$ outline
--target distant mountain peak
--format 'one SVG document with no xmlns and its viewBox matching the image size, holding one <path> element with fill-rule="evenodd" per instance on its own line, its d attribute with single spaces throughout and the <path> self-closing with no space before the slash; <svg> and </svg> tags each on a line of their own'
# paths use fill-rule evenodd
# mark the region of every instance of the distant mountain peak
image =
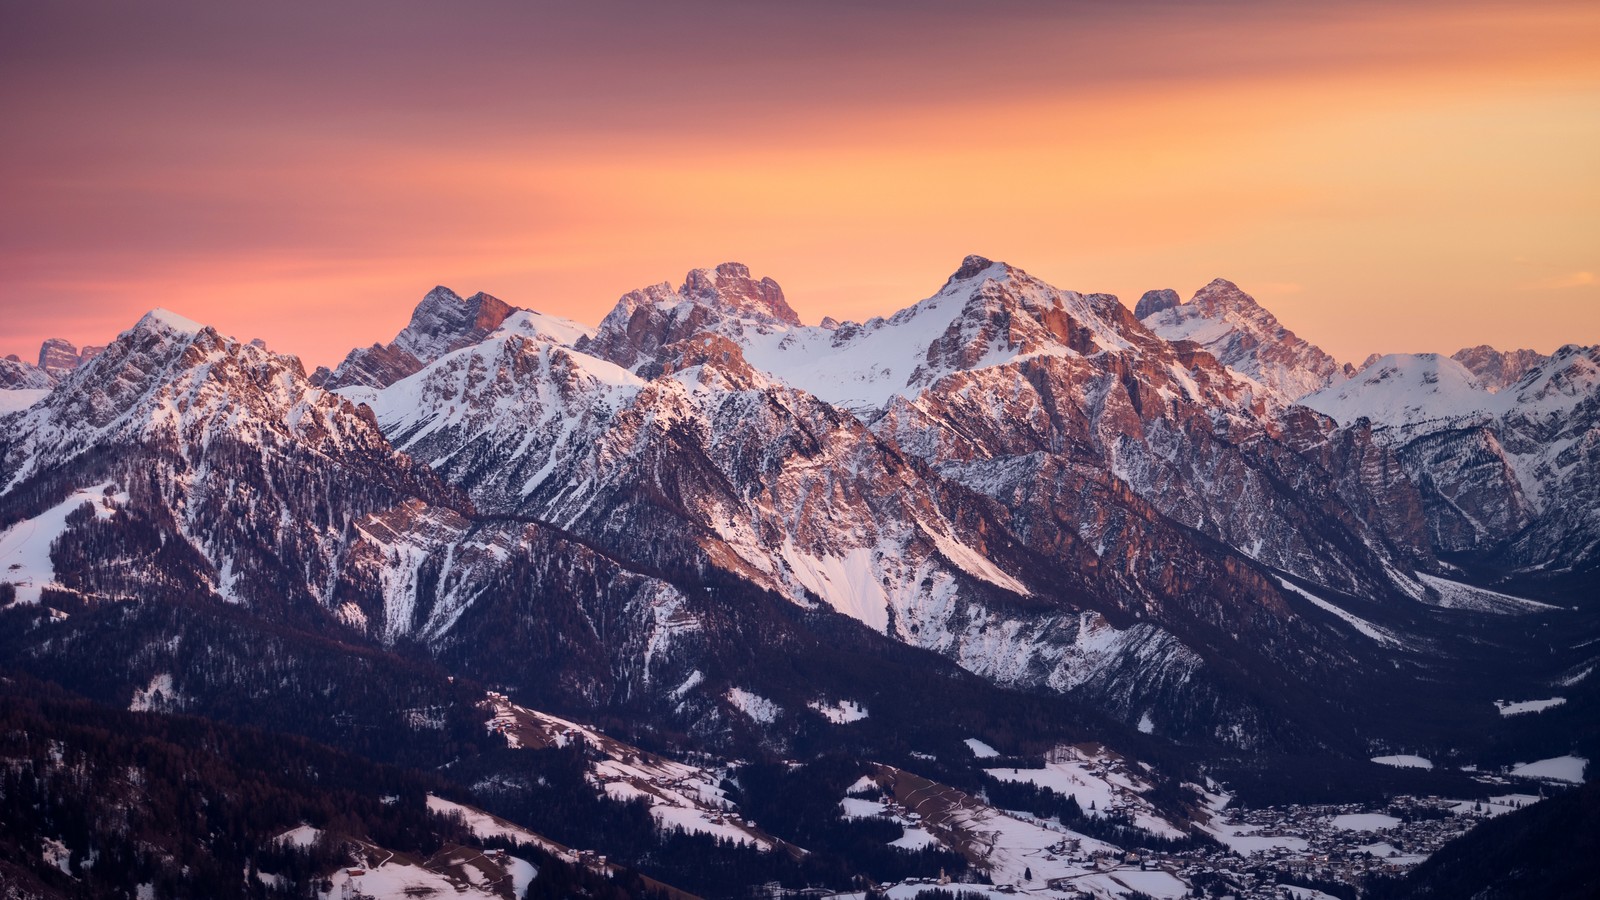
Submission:
<svg viewBox="0 0 1600 900">
<path fill-rule="evenodd" d="M 711 269 L 695 269 L 688 273 L 678 294 L 693 301 L 719 307 L 743 316 L 768 319 L 790 325 L 801 325 L 800 318 L 788 304 L 778 283 L 769 277 L 757 280 L 752 277 L 747 266 L 736 262 L 725 262 Z"/>
<path fill-rule="evenodd" d="M 352 350 L 338 368 L 314 379 L 319 385 L 331 389 L 359 384 L 376 387 L 383 387 L 418 371 L 427 364 L 452 351 L 478 343 L 496 330 L 519 309 L 485 292 L 478 292 L 465 299 L 450 288 L 440 285 L 430 290 L 416 306 L 406 327 L 399 332 L 391 343 Z"/>
<path fill-rule="evenodd" d="M 1198 290 L 1188 303 L 1178 303 L 1176 293 L 1168 290 L 1147 292 L 1134 310 L 1137 317 L 1161 338 L 1170 341 L 1186 340 L 1195 342 L 1213 354 L 1221 363 L 1267 387 L 1279 402 L 1289 402 L 1354 375 L 1352 367 L 1342 366 L 1322 349 L 1298 337 L 1249 294 L 1227 279 L 1216 278 Z"/>
<path fill-rule="evenodd" d="M 1238 285 L 1224 278 L 1218 277 L 1199 289 L 1190 302 L 1209 314 L 1229 310 L 1264 310 L 1255 298 L 1241 289 Z M 1276 317 L 1271 318 L 1276 323 Z"/>
<path fill-rule="evenodd" d="M 1178 293 L 1174 289 L 1167 288 L 1147 291 L 1141 296 L 1134 310 L 1135 317 L 1142 320 L 1157 313 L 1182 305 L 1182 301 Z"/>
<path fill-rule="evenodd" d="M 93 358 L 106 348 L 102 346 L 87 346 L 81 349 L 65 339 L 53 338 L 44 341 L 41 345 L 37 369 L 42 370 L 50 379 L 59 380 Z"/>
<path fill-rule="evenodd" d="M 133 327 L 137 330 L 158 329 L 169 333 L 195 335 L 204 330 L 206 326 L 166 309 L 157 307 L 151 310 L 142 317 Z"/>
<path fill-rule="evenodd" d="M 1497 392 L 1515 384 L 1529 371 L 1550 361 L 1552 357 L 1527 349 L 1501 351 L 1487 344 L 1458 350 L 1451 358 L 1463 365 L 1479 379 L 1488 391 Z"/>
</svg>

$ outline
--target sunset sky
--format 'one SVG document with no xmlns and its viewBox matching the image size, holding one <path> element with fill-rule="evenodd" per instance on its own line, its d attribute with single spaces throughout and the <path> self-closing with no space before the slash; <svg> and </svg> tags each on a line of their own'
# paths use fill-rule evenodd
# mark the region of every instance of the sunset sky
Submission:
<svg viewBox="0 0 1600 900">
<path fill-rule="evenodd" d="M 352 346 L 390 339 L 428 288 L 440 283 L 595 324 L 624 291 L 731 259 L 778 280 L 805 321 L 883 315 L 932 293 L 968 252 L 1005 259 L 1063 288 L 1116 293 L 1130 304 L 1146 289 L 1172 286 L 1186 297 L 1216 275 L 1236 280 L 1300 334 L 1347 361 L 1378 351 L 1449 351 L 1479 343 L 1541 350 L 1600 337 L 1600 2 L 1520 2 L 854 2 L 130 3 L 0 4 L 0 351 L 32 360 L 43 337 L 102 344 L 157 305 L 330 366 Z"/>
</svg>

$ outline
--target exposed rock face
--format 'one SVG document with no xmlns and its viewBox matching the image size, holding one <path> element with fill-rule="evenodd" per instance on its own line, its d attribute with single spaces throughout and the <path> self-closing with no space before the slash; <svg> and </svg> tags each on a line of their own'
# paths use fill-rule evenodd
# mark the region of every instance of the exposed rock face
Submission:
<svg viewBox="0 0 1600 900">
<path fill-rule="evenodd" d="M 747 266 L 729 261 L 709 270 L 699 269 L 689 272 L 680 293 L 690 300 L 718 306 L 740 316 L 758 319 L 767 319 L 792 325 L 800 325 L 800 318 L 788 305 L 778 284 L 767 276 L 756 282 L 751 276 Z"/>
<path fill-rule="evenodd" d="M 357 385 L 383 387 L 419 370 L 428 363 L 450 352 L 479 342 L 497 329 L 517 309 L 482 291 L 464 300 L 449 288 L 438 286 L 428 293 L 416 308 L 407 326 L 388 345 L 376 344 L 361 350 L 352 350 L 339 367 L 318 382 L 328 389 Z"/>
<path fill-rule="evenodd" d="M 1515 384 L 1529 371 L 1550 361 L 1551 357 L 1526 349 L 1507 351 L 1499 351 L 1487 344 L 1460 350 L 1451 357 L 1472 372 L 1489 392 L 1498 392 Z"/>
<path fill-rule="evenodd" d="M 1188 304 L 1176 304 L 1174 292 L 1149 292 L 1141 300 L 1135 313 L 1146 326 L 1168 341 L 1191 340 L 1201 345 L 1225 365 L 1265 386 L 1276 400 L 1286 403 L 1349 377 L 1355 370 L 1347 365 L 1342 366 L 1322 350 L 1298 337 L 1251 297 L 1229 281 L 1218 278 L 1199 290 Z"/>
<path fill-rule="evenodd" d="M 1145 292 L 1141 297 L 1135 307 L 1134 314 L 1136 318 L 1143 320 L 1157 313 L 1182 305 L 1182 300 L 1176 291 L 1171 289 L 1158 289 Z"/>
<path fill-rule="evenodd" d="M 70 342 L 59 338 L 51 338 L 42 343 L 39 355 L 38 367 L 56 379 L 77 368 L 83 361 L 76 346 Z"/>
</svg>

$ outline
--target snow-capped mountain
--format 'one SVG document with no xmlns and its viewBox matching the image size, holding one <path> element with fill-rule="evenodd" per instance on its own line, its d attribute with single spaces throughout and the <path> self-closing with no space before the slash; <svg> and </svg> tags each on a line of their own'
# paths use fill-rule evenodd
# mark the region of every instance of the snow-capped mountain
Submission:
<svg viewBox="0 0 1600 900">
<path fill-rule="evenodd" d="M 1284 403 L 1337 383 L 1354 374 L 1354 367 L 1340 364 L 1321 349 L 1295 335 L 1248 294 L 1229 281 L 1218 278 L 1201 288 L 1188 303 L 1181 303 L 1176 293 L 1170 290 L 1151 291 L 1142 296 L 1135 309 L 1135 315 L 1156 334 L 1169 341 L 1189 340 L 1198 343 L 1225 365 L 1265 386 L 1274 398 Z"/>
<path fill-rule="evenodd" d="M 1177 706 L 1182 693 L 1220 691 L 1202 670 L 1221 646 L 1192 647 L 1176 635 L 1244 620 L 1266 648 L 1324 640 L 1290 611 L 1293 596 L 1249 561 L 1263 558 L 1291 573 L 1367 597 L 1389 594 L 1399 565 L 1384 537 L 1341 508 L 1340 493 L 1375 508 L 1365 476 L 1387 487 L 1394 465 L 1330 472 L 1326 420 L 1295 420 L 1292 447 L 1244 380 L 1204 355 L 1173 348 L 1144 330 L 1112 297 L 1059 291 L 1010 266 L 973 256 L 933 296 L 886 319 L 829 328 L 800 326 L 776 285 L 735 264 L 691 272 L 679 288 L 659 285 L 625 295 L 594 333 L 571 340 L 514 320 L 482 343 L 453 352 L 383 390 L 344 389 L 370 405 L 391 441 L 469 492 L 480 512 L 547 523 L 643 571 L 717 568 L 806 606 L 820 603 L 900 641 L 931 649 L 1000 682 L 1094 693 L 1132 721 L 1156 703 Z M 1285 472 L 1328 493 L 1321 509 L 1279 484 Z M 1228 480 L 1207 484 L 1181 468 L 1208 454 Z M 1240 493 L 1260 499 L 1255 521 L 1233 521 L 1224 512 Z M 1174 447 L 1152 456 L 1141 447 L 1151 431 Z M 1186 560 L 1184 573 L 1149 568 L 1157 557 Z M 1245 552 L 1223 549 L 1228 528 Z M 1170 518 L 1188 505 L 1194 526 Z M 1197 541 L 1192 526 L 1216 532 Z"/>
<path fill-rule="evenodd" d="M 88 565 L 63 582 L 82 594 L 110 597 L 131 596 L 150 578 L 189 594 L 214 593 L 227 601 L 287 608 L 325 595 L 352 519 L 412 497 L 438 496 L 446 491 L 430 473 L 394 453 L 369 416 L 338 396 L 309 387 L 297 359 L 272 354 L 161 309 L 148 314 L 89 363 L 73 371 L 39 403 L 10 417 L 0 444 L 0 499 L 9 521 L 29 520 L 61 501 L 61 492 L 105 484 L 123 496 L 81 550 Z M 133 564 L 158 546 L 161 566 Z"/>
<path fill-rule="evenodd" d="M 1496 544 L 1494 560 L 1583 561 L 1596 503 L 1563 507 L 1544 498 L 1594 494 L 1594 353 L 1567 348 L 1497 394 L 1447 357 L 1381 359 L 1354 380 L 1228 282 L 1214 282 L 1187 304 L 1147 295 L 1142 322 L 1111 296 L 1059 290 L 1010 265 L 971 256 L 929 297 L 869 322 L 803 326 L 776 283 L 732 262 L 624 295 L 595 330 L 478 295 L 432 290 L 394 341 L 351 353 L 337 371 L 307 378 L 297 361 L 158 310 L 0 426 L 0 549 L 33 533 L 29 589 L 114 600 L 161 590 L 238 604 L 258 614 L 422 652 L 480 677 L 532 686 L 579 707 L 638 704 L 680 727 L 725 728 L 742 717 L 725 698 L 776 646 L 814 646 L 819 633 L 848 629 L 851 646 L 929 651 L 998 686 L 1067 695 L 1167 736 L 1250 747 L 1318 740 L 1318 690 L 1338 698 L 1384 666 L 1426 665 L 1439 595 L 1463 575 L 1437 557 Z M 1332 385 L 1291 407 L 1286 398 L 1318 378 Z M 771 691 L 818 692 L 813 674 Z"/>
<path fill-rule="evenodd" d="M 1529 366 L 1513 383 L 1485 382 L 1456 358 L 1427 354 L 1386 356 L 1370 364 L 1353 380 L 1302 398 L 1301 403 L 1350 426 L 1370 428 L 1375 441 L 1392 448 L 1403 461 L 1412 482 L 1423 488 L 1432 539 L 1441 552 L 1470 552 L 1511 568 L 1560 571 L 1593 566 L 1600 539 L 1597 484 L 1600 480 L 1600 347 L 1567 346 Z M 1503 382 L 1504 369 L 1482 362 L 1494 354 L 1463 351 Z M 1529 358 L 1507 354 L 1517 365 Z"/>
</svg>

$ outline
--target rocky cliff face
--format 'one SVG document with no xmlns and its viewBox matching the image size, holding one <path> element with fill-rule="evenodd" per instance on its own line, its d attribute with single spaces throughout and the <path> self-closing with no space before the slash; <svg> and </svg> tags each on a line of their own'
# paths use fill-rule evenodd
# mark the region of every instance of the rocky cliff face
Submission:
<svg viewBox="0 0 1600 900">
<path fill-rule="evenodd" d="M 1529 371 L 1550 361 L 1551 357 L 1526 349 L 1500 351 L 1488 345 L 1481 345 L 1460 350 L 1451 357 L 1471 372 L 1488 391 L 1497 392 L 1515 384 Z"/>
<path fill-rule="evenodd" d="M 59 377 L 77 368 L 80 363 L 79 353 L 75 345 L 63 339 L 53 338 L 43 342 L 39 354 L 38 367 L 54 377 Z"/>
</svg>

